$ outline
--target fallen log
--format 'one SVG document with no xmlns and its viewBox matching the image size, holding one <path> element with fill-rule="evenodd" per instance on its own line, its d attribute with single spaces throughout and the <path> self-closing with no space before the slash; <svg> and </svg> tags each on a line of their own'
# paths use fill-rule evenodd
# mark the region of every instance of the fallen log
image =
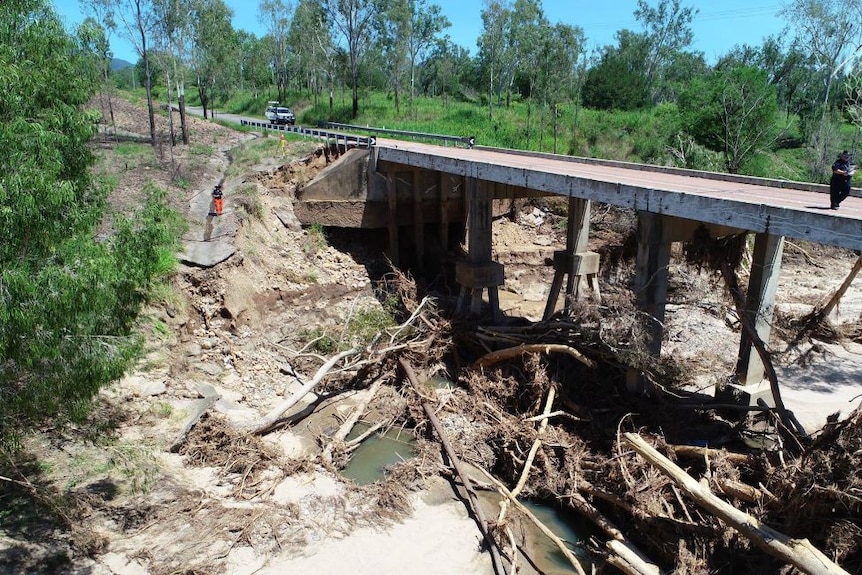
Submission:
<svg viewBox="0 0 862 575">
<path fill-rule="evenodd" d="M 473 363 L 473 367 L 487 367 L 511 358 L 530 353 L 563 353 L 571 356 L 590 368 L 594 368 L 597 365 L 592 360 L 585 356 L 579 351 L 569 346 L 561 344 L 522 344 L 517 346 L 491 352 L 481 357 Z"/>
<path fill-rule="evenodd" d="M 542 443 L 542 437 L 547 429 L 548 419 L 552 407 L 556 392 L 555 388 L 551 386 L 548 391 L 546 401 L 542 413 L 545 417 L 541 419 L 535 440 L 534 440 L 523 467 L 521 475 L 516 485 L 511 492 L 511 496 L 516 499 L 525 486 L 537 452 Z M 500 505 L 500 510 L 497 520 L 498 525 L 505 525 L 506 516 L 508 511 L 508 507 L 509 499 L 504 498 Z M 517 554 L 517 549 L 515 545 L 511 545 L 513 560 L 513 571 L 515 568 L 515 563 L 514 559 Z"/>
<path fill-rule="evenodd" d="M 736 508 L 714 495 L 708 487 L 700 483 L 661 454 L 638 435 L 625 432 L 624 437 L 637 453 L 669 478 L 703 508 L 716 515 L 753 542 L 766 553 L 794 566 L 801 571 L 810 575 L 850 575 L 843 569 L 834 563 L 806 539 L 793 539 L 763 524 L 756 518 Z"/>
<path fill-rule="evenodd" d="M 323 459 L 328 463 L 332 463 L 332 455 L 336 446 L 343 445 L 346 438 L 350 433 L 377 393 L 383 383 L 383 379 L 379 378 L 367 390 L 365 396 L 353 410 L 351 414 L 338 429 L 322 452 Z"/>
<path fill-rule="evenodd" d="M 609 539 L 606 543 L 606 547 L 610 553 L 606 561 L 628 575 L 662 575 L 661 569 L 653 563 L 625 537 L 623 533 L 608 519 L 579 493 L 574 493 L 570 499 L 574 507 L 579 513 L 593 522 Z M 579 490 L 584 486 L 579 485 Z"/>
<path fill-rule="evenodd" d="M 488 523 L 469 477 L 463 468 L 459 459 L 453 449 L 443 428 L 429 403 L 422 401 L 422 408 L 435 431 L 456 473 L 460 479 L 467 496 L 465 499 L 474 517 L 491 555 L 494 572 L 498 575 L 505 575 L 505 570 L 500 552 L 497 543 L 489 531 Z M 410 363 L 400 357 L 398 362 L 413 389 L 421 395 L 420 385 L 416 378 L 415 373 Z"/>
<path fill-rule="evenodd" d="M 702 459 L 711 456 L 719 455 L 734 465 L 752 464 L 755 463 L 754 458 L 747 454 L 732 452 L 730 451 L 690 445 L 672 445 L 671 448 L 678 457 L 684 457 Z"/>
<path fill-rule="evenodd" d="M 560 538 L 558 537 L 527 508 L 496 478 L 487 471 L 481 468 L 476 468 L 483 473 L 486 477 L 497 489 L 500 494 L 505 497 L 520 511 L 544 534 L 555 544 L 577 572 L 581 575 L 586 575 L 584 570 L 579 561 Z"/>
<path fill-rule="evenodd" d="M 303 384 L 300 389 L 291 394 L 291 396 L 271 410 L 268 414 L 258 421 L 240 426 L 242 430 L 253 434 L 260 435 L 267 433 L 286 412 L 294 406 L 304 397 L 314 389 L 324 378 L 341 360 L 359 353 L 361 351 L 357 348 L 353 348 L 335 355 L 324 363 L 318 370 L 312 380 Z"/>
</svg>

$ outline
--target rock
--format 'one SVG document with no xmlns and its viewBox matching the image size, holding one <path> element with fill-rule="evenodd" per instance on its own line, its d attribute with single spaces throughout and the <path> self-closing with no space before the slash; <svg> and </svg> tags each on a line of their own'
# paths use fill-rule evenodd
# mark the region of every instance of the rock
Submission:
<svg viewBox="0 0 862 575">
<path fill-rule="evenodd" d="M 223 368 L 215 363 L 198 363 L 193 366 L 200 371 L 212 376 L 217 376 L 223 372 Z"/>
<path fill-rule="evenodd" d="M 183 243 L 183 250 L 178 257 L 182 262 L 203 267 L 212 267 L 230 258 L 236 251 L 234 247 L 231 243 L 218 241 L 214 242 L 185 240 Z"/>
<path fill-rule="evenodd" d="M 161 381 L 147 381 L 140 386 L 137 392 L 141 397 L 150 397 L 164 394 L 167 390 L 166 384 Z"/>
</svg>

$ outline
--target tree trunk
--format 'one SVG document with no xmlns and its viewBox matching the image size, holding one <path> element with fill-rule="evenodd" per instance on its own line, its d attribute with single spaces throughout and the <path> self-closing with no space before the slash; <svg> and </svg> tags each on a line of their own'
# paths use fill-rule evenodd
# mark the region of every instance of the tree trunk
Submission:
<svg viewBox="0 0 862 575">
<path fill-rule="evenodd" d="M 715 496 L 708 487 L 704 486 L 661 454 L 638 435 L 625 432 L 624 437 L 643 458 L 669 478 L 703 508 L 719 517 L 749 539 L 766 553 L 790 564 L 808 575 L 850 575 L 846 571 L 832 561 L 805 539 L 801 540 L 791 538 L 763 524 L 756 518 L 747 514 Z"/>
</svg>

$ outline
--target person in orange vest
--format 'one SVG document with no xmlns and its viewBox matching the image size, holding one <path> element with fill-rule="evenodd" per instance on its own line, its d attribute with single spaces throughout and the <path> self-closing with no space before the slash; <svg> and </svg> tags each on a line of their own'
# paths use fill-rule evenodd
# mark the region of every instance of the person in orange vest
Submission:
<svg viewBox="0 0 862 575">
<path fill-rule="evenodd" d="M 222 189 L 221 184 L 217 184 L 214 189 L 212 193 L 214 209 L 214 215 L 218 216 L 222 215 L 223 211 L 223 193 Z"/>
</svg>

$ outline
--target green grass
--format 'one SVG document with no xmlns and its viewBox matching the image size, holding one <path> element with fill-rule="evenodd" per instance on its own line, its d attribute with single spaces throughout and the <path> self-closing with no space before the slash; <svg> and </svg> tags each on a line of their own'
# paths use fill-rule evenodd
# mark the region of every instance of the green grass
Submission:
<svg viewBox="0 0 862 575">
<path fill-rule="evenodd" d="M 497 101 L 489 108 L 486 94 L 461 95 L 445 100 L 435 97 L 401 95 L 399 111 L 390 92 L 361 90 L 358 117 L 352 118 L 350 90 L 343 88 L 335 91 L 332 110 L 326 97 L 315 100 L 308 92 L 289 93 L 281 101 L 293 109 L 301 126 L 315 126 L 319 120 L 370 127 L 366 133 L 372 133 L 374 128 L 476 138 L 478 145 L 663 165 L 681 165 L 672 151 L 679 143 L 681 119 L 675 104 L 664 104 L 641 111 L 603 111 L 587 109 L 571 103 L 558 105 L 556 117 L 549 106 L 513 95 L 510 105 Z M 811 164 L 810 155 L 798 133 L 798 128 L 792 120 L 773 148 L 754 155 L 742 166 L 741 174 L 801 181 L 811 181 L 806 166 Z M 218 110 L 261 118 L 267 101 L 277 98 L 272 88 L 255 95 L 248 91 L 236 91 L 229 101 L 217 103 Z M 701 147 L 688 150 L 686 168 L 723 171 L 723 160 L 720 153 Z M 836 136 L 836 147 L 851 150 L 856 139 L 855 128 L 845 122 Z M 783 114 L 775 118 L 779 125 L 789 124 Z"/>
</svg>

